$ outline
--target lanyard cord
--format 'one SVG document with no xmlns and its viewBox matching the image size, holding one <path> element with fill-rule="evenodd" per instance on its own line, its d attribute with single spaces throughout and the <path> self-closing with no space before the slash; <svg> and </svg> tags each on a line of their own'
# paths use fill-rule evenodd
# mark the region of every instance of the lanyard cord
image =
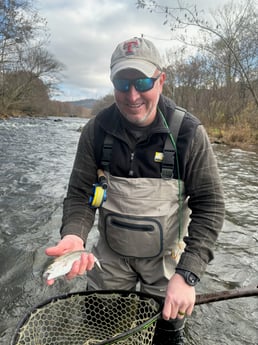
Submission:
<svg viewBox="0 0 258 345">
<path fill-rule="evenodd" d="M 179 226 L 178 239 L 178 243 L 180 242 L 182 233 L 182 212 L 183 206 L 182 193 L 180 176 L 179 161 L 177 148 L 176 143 L 170 130 L 167 122 L 164 115 L 158 106 L 159 115 L 160 114 L 161 115 L 163 122 L 163 123 L 168 131 L 169 129 L 169 134 L 168 134 L 173 147 L 175 150 L 176 162 L 176 166 L 178 178 L 177 180 L 178 182 L 178 201 L 179 207 L 178 216 Z"/>
</svg>

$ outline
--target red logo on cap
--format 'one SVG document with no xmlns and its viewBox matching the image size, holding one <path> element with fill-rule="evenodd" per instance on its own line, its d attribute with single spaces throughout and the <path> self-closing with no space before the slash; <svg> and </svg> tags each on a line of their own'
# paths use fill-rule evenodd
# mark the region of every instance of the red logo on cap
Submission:
<svg viewBox="0 0 258 345">
<path fill-rule="evenodd" d="M 132 41 L 129 41 L 125 42 L 123 48 L 125 51 L 125 55 L 133 55 L 134 53 L 133 49 L 139 47 L 138 41 L 136 40 Z"/>
</svg>

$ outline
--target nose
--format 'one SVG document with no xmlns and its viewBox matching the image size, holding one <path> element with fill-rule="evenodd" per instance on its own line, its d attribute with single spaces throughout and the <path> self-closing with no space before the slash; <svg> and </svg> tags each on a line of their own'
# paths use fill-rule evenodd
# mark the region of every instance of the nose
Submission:
<svg viewBox="0 0 258 345">
<path fill-rule="evenodd" d="M 128 100 L 129 98 L 131 102 L 132 101 L 136 100 L 139 96 L 139 92 L 136 90 L 134 85 L 130 85 L 130 87 L 128 91 L 126 93 Z"/>
</svg>

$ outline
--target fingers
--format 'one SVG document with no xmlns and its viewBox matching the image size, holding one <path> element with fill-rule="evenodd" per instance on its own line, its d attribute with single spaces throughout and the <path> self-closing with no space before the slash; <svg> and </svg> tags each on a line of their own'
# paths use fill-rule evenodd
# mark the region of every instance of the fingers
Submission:
<svg viewBox="0 0 258 345">
<path fill-rule="evenodd" d="M 66 275 L 67 279 L 72 279 L 78 275 L 84 275 L 86 271 L 90 270 L 93 268 L 94 264 L 94 258 L 93 254 L 82 253 L 80 260 L 76 260 L 73 264 L 71 271 Z"/>
<path fill-rule="evenodd" d="M 172 318 L 172 307 L 171 303 L 167 303 L 165 299 L 165 303 L 163 308 L 162 315 L 164 320 L 170 320 L 168 319 Z"/>
<path fill-rule="evenodd" d="M 182 319 L 187 316 L 191 316 L 192 313 L 194 308 L 194 305 L 191 305 L 187 307 L 182 306 L 178 308 L 177 314 L 177 318 Z"/>
<path fill-rule="evenodd" d="M 192 312 L 193 308 L 194 307 L 186 307 L 188 306 L 181 304 L 182 305 L 178 305 L 170 303 L 165 303 L 162 314 L 163 318 L 163 319 L 167 320 L 172 319 L 177 319 L 175 318 L 182 319 L 186 317 L 186 316 L 190 316 Z"/>
<path fill-rule="evenodd" d="M 165 320 L 174 319 L 179 318 L 177 319 L 182 319 L 186 317 L 191 315 L 193 311 L 195 302 L 195 293 L 194 289 L 189 287 L 189 289 L 185 290 L 183 294 L 181 296 L 181 291 L 180 289 L 177 293 L 175 292 L 174 294 L 166 296 L 164 305 L 162 315 Z"/>
<path fill-rule="evenodd" d="M 174 305 L 171 303 L 165 303 L 162 315 L 164 320 L 174 319 L 178 318 L 179 319 L 183 319 L 186 315 L 186 307 L 184 306 Z"/>
</svg>

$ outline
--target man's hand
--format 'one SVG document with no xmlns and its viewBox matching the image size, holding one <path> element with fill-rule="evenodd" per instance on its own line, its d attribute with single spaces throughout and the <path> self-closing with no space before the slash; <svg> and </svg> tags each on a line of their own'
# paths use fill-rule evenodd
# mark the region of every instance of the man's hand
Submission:
<svg viewBox="0 0 258 345">
<path fill-rule="evenodd" d="M 45 253 L 49 256 L 53 256 L 57 257 L 73 251 L 84 250 L 84 245 L 83 240 L 79 237 L 75 235 L 66 235 L 56 246 L 52 247 L 46 248 Z M 71 279 L 78 275 L 83 275 L 87 270 L 91 270 L 94 265 L 94 258 L 93 254 L 87 254 L 86 252 L 81 254 L 80 260 L 75 261 L 70 272 L 66 275 L 67 279 Z M 46 281 L 48 285 L 54 285 L 54 279 Z"/>
<path fill-rule="evenodd" d="M 182 276 L 178 274 L 174 274 L 174 276 L 170 280 L 167 289 L 165 301 L 162 315 L 165 320 L 173 319 L 177 318 L 181 318 L 181 319 L 185 317 L 185 315 L 190 316 L 193 310 L 195 302 L 195 288 L 187 284 Z"/>
</svg>

